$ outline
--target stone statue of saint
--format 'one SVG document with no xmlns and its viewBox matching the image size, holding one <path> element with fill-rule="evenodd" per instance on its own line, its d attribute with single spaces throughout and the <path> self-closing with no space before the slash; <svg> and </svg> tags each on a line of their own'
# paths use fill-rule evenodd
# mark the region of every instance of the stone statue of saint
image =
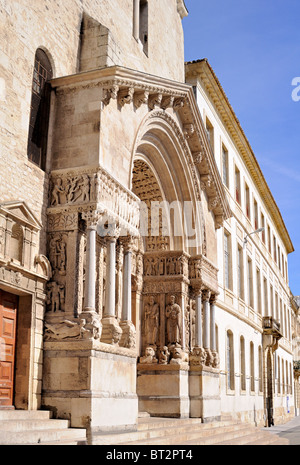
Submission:
<svg viewBox="0 0 300 465">
<path fill-rule="evenodd" d="M 158 330 L 159 322 L 159 305 L 155 301 L 152 295 L 149 302 L 145 307 L 145 312 L 144 316 L 145 320 L 145 337 L 147 345 L 156 345 L 157 339 Z"/>
<path fill-rule="evenodd" d="M 181 337 L 180 336 L 180 320 L 181 310 L 180 306 L 176 303 L 174 294 L 170 299 L 170 304 L 166 307 L 167 329 L 167 334 L 168 344 L 176 344 L 176 343 L 180 344 Z"/>
</svg>

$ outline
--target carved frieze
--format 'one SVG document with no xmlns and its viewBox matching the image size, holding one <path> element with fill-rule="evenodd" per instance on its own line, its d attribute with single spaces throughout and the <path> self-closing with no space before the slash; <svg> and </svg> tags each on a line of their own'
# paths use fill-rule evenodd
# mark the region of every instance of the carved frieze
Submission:
<svg viewBox="0 0 300 465">
<path fill-rule="evenodd" d="M 91 211 L 96 210 L 104 214 L 113 221 L 117 222 L 120 227 L 124 228 L 132 234 L 137 235 L 139 226 L 140 216 L 140 200 L 134 194 L 119 183 L 108 173 L 102 168 L 98 167 L 94 169 L 84 169 L 62 170 L 51 173 L 50 194 L 50 204 L 48 210 L 48 229 L 51 231 L 65 229 L 72 229 L 72 225 L 76 224 L 76 212 L 81 212 L 85 214 Z M 59 186 L 59 192 L 56 191 Z"/>
<path fill-rule="evenodd" d="M 178 252 L 156 252 L 152 254 L 148 253 L 144 255 L 144 273 L 145 277 L 151 277 L 174 276 L 183 276 L 188 277 L 188 257 L 186 254 Z"/>
<path fill-rule="evenodd" d="M 87 320 L 85 318 L 75 319 L 64 319 L 57 323 L 50 323 L 46 321 L 45 323 L 44 340 L 47 341 L 60 341 L 83 340 L 100 340 L 101 334 L 101 323 L 96 315 Z"/>
</svg>

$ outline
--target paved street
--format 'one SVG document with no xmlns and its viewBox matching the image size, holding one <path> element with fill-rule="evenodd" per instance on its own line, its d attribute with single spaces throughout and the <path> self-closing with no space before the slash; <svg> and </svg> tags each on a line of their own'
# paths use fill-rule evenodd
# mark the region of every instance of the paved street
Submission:
<svg viewBox="0 0 300 465">
<path fill-rule="evenodd" d="M 294 418 L 294 419 L 287 423 L 282 425 L 276 425 L 272 427 L 268 428 L 263 428 L 263 430 L 266 430 L 279 436 L 287 439 L 290 441 L 290 445 L 300 445 L 300 416 L 298 416 Z"/>
</svg>

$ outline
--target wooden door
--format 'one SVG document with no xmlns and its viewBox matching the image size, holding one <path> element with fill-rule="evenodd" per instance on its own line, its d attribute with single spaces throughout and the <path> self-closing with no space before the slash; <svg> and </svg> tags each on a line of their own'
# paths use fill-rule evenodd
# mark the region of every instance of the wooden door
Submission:
<svg viewBox="0 0 300 465">
<path fill-rule="evenodd" d="M 16 296 L 0 290 L 0 407 L 13 407 L 14 379 L 15 353 L 16 341 L 16 328 L 17 318 L 18 296 Z"/>
</svg>

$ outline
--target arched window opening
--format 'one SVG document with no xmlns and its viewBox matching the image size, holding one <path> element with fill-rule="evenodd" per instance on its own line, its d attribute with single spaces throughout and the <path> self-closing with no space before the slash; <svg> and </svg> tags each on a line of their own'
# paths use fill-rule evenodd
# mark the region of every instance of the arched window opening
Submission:
<svg viewBox="0 0 300 465">
<path fill-rule="evenodd" d="M 251 384 L 250 382 L 251 388 L 251 392 L 255 392 L 255 370 L 254 353 L 254 345 L 252 341 L 250 344 L 250 361 L 251 379 Z"/>
<path fill-rule="evenodd" d="M 245 341 L 243 336 L 241 336 L 240 341 L 240 356 L 241 374 L 241 390 L 244 391 L 246 390 L 246 381 L 245 362 Z"/>
<path fill-rule="evenodd" d="M 258 349 L 259 367 L 259 392 L 263 392 L 263 361 L 262 348 L 260 345 Z"/>
<path fill-rule="evenodd" d="M 148 0 L 134 0 L 133 5 L 134 3 L 133 27 L 133 34 L 136 40 L 142 44 L 144 53 L 147 55 L 148 53 Z"/>
<path fill-rule="evenodd" d="M 30 160 L 44 170 L 45 170 L 47 146 L 48 131 L 50 107 L 50 86 L 49 82 L 52 78 L 53 74 L 51 64 L 45 52 L 41 49 L 37 49 L 35 59 L 32 86 L 32 92 L 30 116 L 27 153 Z"/>
<path fill-rule="evenodd" d="M 227 331 L 227 348 L 226 346 L 227 352 L 227 386 L 228 390 L 233 390 L 235 389 L 234 366 L 234 353 L 233 338 L 233 334 L 231 331 Z"/>
</svg>

